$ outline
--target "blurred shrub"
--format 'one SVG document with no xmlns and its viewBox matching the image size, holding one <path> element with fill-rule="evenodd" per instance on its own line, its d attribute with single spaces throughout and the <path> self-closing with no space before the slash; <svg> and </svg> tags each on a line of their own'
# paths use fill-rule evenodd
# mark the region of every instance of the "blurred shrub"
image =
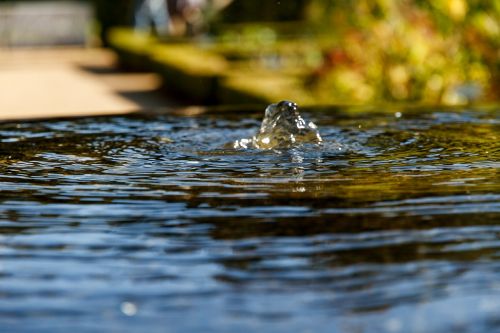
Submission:
<svg viewBox="0 0 500 333">
<path fill-rule="evenodd" d="M 498 101 L 500 88 L 500 1 L 470 0 L 360 0 L 354 1 L 322 0 L 271 1 L 265 0 L 234 0 L 217 15 L 217 23 L 210 29 L 218 35 L 214 38 L 200 39 L 206 43 L 214 42 L 218 52 L 239 67 L 247 66 L 260 75 L 262 69 L 275 74 L 279 73 L 299 77 L 303 83 L 303 89 L 319 103 L 332 103 L 375 102 L 379 101 L 460 104 L 477 101 Z M 106 45 L 106 32 L 110 26 L 125 25 L 130 22 L 132 1 L 91 0 L 95 2 L 97 18 L 101 23 L 103 40 Z M 205 19 L 211 19 L 218 10 L 205 10 Z M 218 0 L 208 0 L 214 9 Z"/>
<path fill-rule="evenodd" d="M 324 34 L 329 36 L 332 45 L 324 50 L 322 63 L 311 76 L 310 85 L 326 100 L 366 102 L 376 100 L 403 101 L 413 101 L 433 103 L 460 104 L 476 100 L 498 100 L 500 63 L 500 1 L 460 0 L 440 0 L 432 1 L 410 0 L 400 1 L 378 0 L 339 1 L 329 0 L 312 0 L 308 9 L 309 20 Z"/>
</svg>

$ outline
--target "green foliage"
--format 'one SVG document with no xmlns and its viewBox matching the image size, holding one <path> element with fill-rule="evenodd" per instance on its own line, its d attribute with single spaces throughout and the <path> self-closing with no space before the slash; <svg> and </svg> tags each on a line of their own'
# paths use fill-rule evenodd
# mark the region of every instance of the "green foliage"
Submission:
<svg viewBox="0 0 500 333">
<path fill-rule="evenodd" d="M 150 60 L 150 52 L 151 50 L 157 42 L 156 38 L 147 33 L 132 30 L 132 29 L 121 27 L 119 28 L 112 28 L 106 36 L 110 47 L 112 47 L 118 55 L 120 65 L 123 69 L 130 70 L 139 70 L 137 71 L 147 70 L 151 67 Z"/>
<path fill-rule="evenodd" d="M 227 69 L 227 62 L 221 57 L 216 54 L 206 50 L 201 49 L 189 44 L 163 44 L 152 47 L 150 56 L 153 67 L 162 76 L 164 84 L 169 90 L 196 102 L 211 104 L 215 103 L 216 95 L 219 79 Z"/>
<path fill-rule="evenodd" d="M 313 0 L 309 9 L 309 20 L 314 22 L 319 30 L 330 36 L 331 46 L 325 50 L 323 63 L 312 76 L 313 87 L 323 99 L 367 102 L 377 100 L 400 101 L 414 101 L 431 103 L 460 104 L 476 100 L 498 100 L 500 57 L 498 53 L 500 46 L 500 1 L 460 0 L 437 0 L 432 2 L 417 0 L 394 1 L 386 0 L 362 0 L 350 2 L 327 0 Z"/>
<path fill-rule="evenodd" d="M 147 54 L 151 48 L 157 41 L 154 37 L 147 33 L 136 31 L 126 28 L 120 27 L 122 28 L 114 28 L 108 32 L 108 39 L 112 42 L 114 46 L 127 49 L 136 53 L 141 54 Z"/>
<path fill-rule="evenodd" d="M 272 100 L 273 96 L 282 96 L 289 99 L 298 99 L 307 104 L 395 102 L 437 104 L 461 104 L 473 102 L 499 101 L 500 80 L 500 1 L 462 0 L 438 0 L 430 2 L 421 0 L 360 0 L 356 1 L 310 0 L 293 4 L 282 1 L 278 11 L 274 2 L 257 2 L 234 1 L 221 17 L 229 16 L 228 21 L 249 20 L 269 6 L 275 8 L 259 20 L 302 18 L 301 22 L 292 21 L 232 23 L 219 24 L 216 35 L 198 45 L 192 40 L 193 46 L 178 49 L 164 48 L 162 66 L 174 64 L 184 75 L 223 77 L 214 88 L 227 87 L 231 94 L 231 103 L 251 94 L 259 100 Z M 152 45 L 141 43 L 137 36 L 125 36 L 122 44 L 136 50 L 123 58 L 151 51 Z M 217 92 L 218 100 L 224 100 L 223 93 Z M 175 40 L 171 38 L 163 41 L 169 45 Z M 188 83 L 183 89 L 188 94 Z"/>
<path fill-rule="evenodd" d="M 227 63 L 223 58 L 211 52 L 200 49 L 188 44 L 166 44 L 155 46 L 152 50 L 152 54 L 155 59 L 160 62 L 181 68 L 187 73 L 198 75 L 212 76 L 219 75 L 227 69 Z"/>
</svg>

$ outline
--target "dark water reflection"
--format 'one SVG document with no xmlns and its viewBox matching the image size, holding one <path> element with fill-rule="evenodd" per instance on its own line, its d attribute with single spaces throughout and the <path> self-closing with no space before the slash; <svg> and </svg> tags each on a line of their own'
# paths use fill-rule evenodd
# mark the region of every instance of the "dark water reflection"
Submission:
<svg viewBox="0 0 500 333">
<path fill-rule="evenodd" d="M 320 127 L 325 143 L 319 150 L 312 146 L 280 151 L 227 150 L 225 144 L 250 135 L 258 128 L 261 114 L 234 116 L 208 115 L 197 117 L 143 116 L 0 124 L 0 327 L 2 332 L 138 332 L 500 332 L 500 266 L 499 109 L 411 110 L 371 113 L 330 110 L 305 113 Z"/>
</svg>

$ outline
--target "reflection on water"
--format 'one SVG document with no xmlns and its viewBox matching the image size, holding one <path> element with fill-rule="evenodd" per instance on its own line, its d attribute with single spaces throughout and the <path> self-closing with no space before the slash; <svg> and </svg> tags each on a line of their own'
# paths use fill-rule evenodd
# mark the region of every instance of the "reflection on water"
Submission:
<svg viewBox="0 0 500 333">
<path fill-rule="evenodd" d="M 498 109 L 482 110 L 452 110 L 379 112 L 374 115 L 335 110 L 305 113 L 320 127 L 324 142 L 320 150 L 307 146 L 278 150 L 225 150 L 225 144 L 253 134 L 260 123 L 260 113 L 253 116 L 147 117 L 119 117 L 0 125 L 0 326 L 7 331 L 66 332 L 78 323 L 77 331 L 268 332 L 500 332 L 500 195 L 498 177 L 500 162 Z"/>
</svg>

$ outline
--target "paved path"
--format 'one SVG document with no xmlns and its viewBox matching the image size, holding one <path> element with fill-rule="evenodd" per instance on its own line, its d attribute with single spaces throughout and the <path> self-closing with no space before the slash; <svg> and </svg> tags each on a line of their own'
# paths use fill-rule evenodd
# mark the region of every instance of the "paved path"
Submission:
<svg viewBox="0 0 500 333">
<path fill-rule="evenodd" d="M 23 119 L 96 115 L 124 114 L 144 109 L 171 107 L 175 104 L 158 91 L 160 80 L 155 74 L 121 73 L 114 70 L 114 55 L 107 50 L 78 48 L 70 49 L 42 49 L 24 50 L 20 49 L 6 50 L 0 50 L 0 121 Z"/>
</svg>

